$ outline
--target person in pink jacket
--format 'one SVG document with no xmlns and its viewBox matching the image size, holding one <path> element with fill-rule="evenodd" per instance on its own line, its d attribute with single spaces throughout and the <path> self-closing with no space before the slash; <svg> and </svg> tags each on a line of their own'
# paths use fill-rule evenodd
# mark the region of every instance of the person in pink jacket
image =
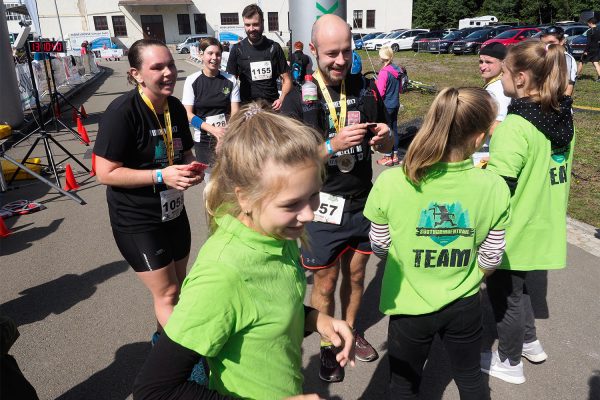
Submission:
<svg viewBox="0 0 600 400">
<path fill-rule="evenodd" d="M 399 66 L 393 64 L 393 60 L 394 52 L 390 47 L 386 46 L 380 49 L 379 54 L 383 66 L 379 72 L 377 79 L 376 84 L 384 103 L 386 111 L 387 122 L 394 137 L 394 144 L 392 153 L 386 154 L 376 162 L 380 165 L 391 166 L 399 163 L 398 154 L 398 150 L 399 138 L 397 126 L 397 121 L 400 104 L 399 100 L 399 96 L 401 85 L 401 78 L 400 74 L 403 69 Z"/>
</svg>

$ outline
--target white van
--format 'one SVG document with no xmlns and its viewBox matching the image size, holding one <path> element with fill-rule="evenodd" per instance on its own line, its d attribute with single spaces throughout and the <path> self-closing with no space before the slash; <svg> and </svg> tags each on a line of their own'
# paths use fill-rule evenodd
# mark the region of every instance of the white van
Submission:
<svg viewBox="0 0 600 400">
<path fill-rule="evenodd" d="M 204 38 L 210 37 L 214 37 L 212 35 L 208 34 L 195 34 L 197 35 L 192 35 L 187 37 L 185 41 L 177 45 L 176 48 L 177 51 L 182 54 L 186 54 L 190 53 L 190 46 L 200 41 Z"/>
</svg>

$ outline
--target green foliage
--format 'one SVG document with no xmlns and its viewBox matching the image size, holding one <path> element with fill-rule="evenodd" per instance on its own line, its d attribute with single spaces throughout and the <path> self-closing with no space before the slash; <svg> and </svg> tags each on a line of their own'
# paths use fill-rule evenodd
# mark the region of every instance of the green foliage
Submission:
<svg viewBox="0 0 600 400">
<path fill-rule="evenodd" d="M 413 7 L 413 26 L 432 29 L 440 28 L 457 27 L 459 19 L 487 15 L 495 15 L 500 21 L 509 22 L 517 22 L 533 24 L 541 24 L 564 20 L 571 20 L 578 21 L 582 11 L 589 10 L 600 11 L 600 0 L 468 0 L 464 1 L 456 0 L 414 0 Z"/>
</svg>

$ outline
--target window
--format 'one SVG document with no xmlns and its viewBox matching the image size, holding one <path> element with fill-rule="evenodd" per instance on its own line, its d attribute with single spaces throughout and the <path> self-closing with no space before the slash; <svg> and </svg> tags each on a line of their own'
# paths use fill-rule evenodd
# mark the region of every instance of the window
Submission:
<svg viewBox="0 0 600 400">
<path fill-rule="evenodd" d="M 29 15 L 26 16 L 15 12 L 6 11 L 7 22 L 8 21 L 19 21 L 24 18 L 27 22 L 31 22 L 31 19 Z M 10 9 L 10 8 L 19 6 L 22 4 L 16 3 L 5 3 L 6 10 Z"/>
<path fill-rule="evenodd" d="M 205 14 L 194 14 L 194 19 L 195 33 L 198 34 L 203 34 L 207 33 L 207 29 L 206 16 Z"/>
<path fill-rule="evenodd" d="M 126 27 L 125 18 L 124 16 L 112 16 L 112 20 L 114 35 L 116 37 L 123 37 L 127 36 L 127 31 Z"/>
<path fill-rule="evenodd" d="M 375 28 L 375 10 L 367 10 L 367 17 L 366 24 L 366 28 Z"/>
<path fill-rule="evenodd" d="M 108 30 L 108 25 L 106 16 L 95 16 L 93 17 L 95 28 L 95 30 Z"/>
<path fill-rule="evenodd" d="M 279 31 L 278 13 L 276 12 L 268 12 L 268 30 L 271 31 Z"/>
<path fill-rule="evenodd" d="M 238 13 L 222 13 L 220 14 L 221 18 L 221 25 L 239 25 L 239 18 Z"/>
<path fill-rule="evenodd" d="M 353 13 L 353 28 L 362 28 L 363 26 L 363 11 L 361 10 L 354 10 Z"/>
<path fill-rule="evenodd" d="M 188 14 L 177 14 L 178 25 L 179 33 L 180 35 L 187 34 L 191 34 L 191 32 L 190 19 Z"/>
</svg>

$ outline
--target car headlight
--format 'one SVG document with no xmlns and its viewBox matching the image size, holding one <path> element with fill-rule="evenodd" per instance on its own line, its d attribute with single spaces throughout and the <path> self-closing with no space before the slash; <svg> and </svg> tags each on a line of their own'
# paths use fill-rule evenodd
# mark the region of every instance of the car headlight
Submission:
<svg viewBox="0 0 600 400">
<path fill-rule="evenodd" d="M 473 42 L 468 42 L 464 45 L 469 46 L 471 46 L 475 43 Z"/>
</svg>

